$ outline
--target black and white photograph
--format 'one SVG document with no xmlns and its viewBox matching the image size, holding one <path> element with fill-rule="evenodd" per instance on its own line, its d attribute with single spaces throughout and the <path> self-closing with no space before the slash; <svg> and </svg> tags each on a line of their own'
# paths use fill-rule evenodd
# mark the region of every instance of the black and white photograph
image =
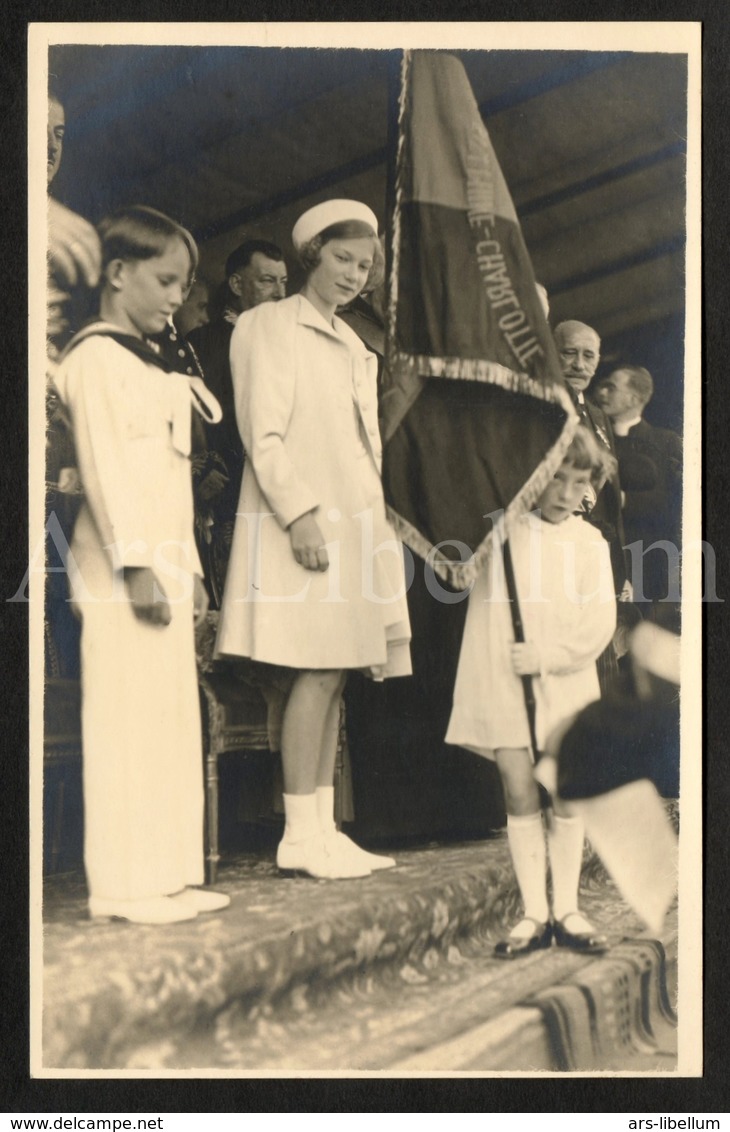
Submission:
<svg viewBox="0 0 730 1132">
<path fill-rule="evenodd" d="M 701 536 L 700 24 L 698 23 L 38 23 L 29 25 L 30 475 L 29 567 L 14 599 L 28 602 L 31 627 L 31 1070 L 34 1077 L 699 1077 L 703 1073 L 701 615 L 718 597 L 715 554 Z"/>
</svg>

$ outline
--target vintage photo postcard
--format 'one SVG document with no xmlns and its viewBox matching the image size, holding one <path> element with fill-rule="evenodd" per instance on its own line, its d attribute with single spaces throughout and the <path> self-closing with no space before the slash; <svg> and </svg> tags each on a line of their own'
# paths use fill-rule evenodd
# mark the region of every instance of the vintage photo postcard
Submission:
<svg viewBox="0 0 730 1132">
<path fill-rule="evenodd" d="M 702 606 L 718 602 L 714 548 L 701 540 L 700 25 L 695 23 L 66 23 L 29 25 L 30 483 L 29 567 L 13 600 L 29 602 L 31 629 L 31 1064 L 34 1077 L 701 1077 L 702 1071 Z"/>
</svg>

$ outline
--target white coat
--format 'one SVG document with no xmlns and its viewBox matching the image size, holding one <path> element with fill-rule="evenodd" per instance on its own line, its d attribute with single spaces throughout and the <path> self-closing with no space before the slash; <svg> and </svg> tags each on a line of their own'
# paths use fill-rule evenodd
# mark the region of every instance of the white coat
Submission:
<svg viewBox="0 0 730 1132">
<path fill-rule="evenodd" d="M 402 548 L 386 518 L 380 475 L 382 451 L 377 416 L 377 359 L 340 318 L 331 326 L 306 298 L 297 294 L 277 303 L 265 303 L 239 317 L 231 341 L 231 364 L 238 424 L 247 456 L 220 619 L 216 651 L 296 668 L 371 669 L 376 676 L 410 673 L 408 618 Z M 294 560 L 287 526 L 311 510 L 327 544 L 330 566 L 326 572 L 308 571 Z"/>
<path fill-rule="evenodd" d="M 532 678 L 536 704 L 537 743 L 542 749 L 549 732 L 564 719 L 601 697 L 595 661 L 612 638 L 616 622 L 616 609 L 608 544 L 596 529 L 575 515 L 556 525 L 542 520 L 536 512 L 517 519 L 510 532 L 510 545 L 526 640 L 536 645 L 541 659 L 541 674 Z M 504 585 L 499 552 L 494 554 L 478 577 L 470 594 L 456 680 L 453 707 L 445 742 L 472 750 L 491 759 L 496 748 L 529 748 L 531 744 L 522 681 L 513 671 L 510 652 L 514 637 L 511 608 Z"/>
</svg>

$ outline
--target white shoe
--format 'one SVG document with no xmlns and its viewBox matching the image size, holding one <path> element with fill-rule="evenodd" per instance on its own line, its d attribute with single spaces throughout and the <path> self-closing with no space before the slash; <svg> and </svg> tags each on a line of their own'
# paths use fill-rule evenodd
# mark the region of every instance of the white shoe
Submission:
<svg viewBox="0 0 730 1132">
<path fill-rule="evenodd" d="M 160 924 L 180 922 L 195 919 L 198 911 L 188 903 L 179 902 L 168 896 L 161 896 L 140 900 L 111 900 L 95 897 L 89 897 L 89 913 L 92 918 L 118 918 L 137 923 Z"/>
<path fill-rule="evenodd" d="M 396 866 L 396 861 L 392 857 L 372 853 L 361 848 L 346 835 L 340 831 L 335 831 L 327 836 L 328 843 L 332 846 L 330 850 L 334 856 L 350 861 L 355 864 L 360 864 L 372 871 L 389 869 Z"/>
<path fill-rule="evenodd" d="M 305 839 L 295 842 L 284 839 L 278 844 L 276 860 L 278 868 L 284 872 L 302 872 L 319 879 L 345 879 L 361 877 L 370 875 L 371 868 L 361 862 L 354 862 L 339 851 L 333 853 L 322 834 L 316 834 Z"/>
<path fill-rule="evenodd" d="M 171 897 L 175 902 L 192 908 L 197 912 L 214 912 L 226 908 L 230 903 L 230 896 L 218 892 L 205 889 L 186 887 L 185 889 Z"/>
</svg>

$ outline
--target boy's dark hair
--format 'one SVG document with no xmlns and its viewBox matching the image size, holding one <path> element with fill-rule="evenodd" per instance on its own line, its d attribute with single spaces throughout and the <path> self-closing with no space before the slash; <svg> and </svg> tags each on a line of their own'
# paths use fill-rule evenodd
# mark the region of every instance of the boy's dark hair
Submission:
<svg viewBox="0 0 730 1132">
<path fill-rule="evenodd" d="M 190 232 L 178 223 L 162 213 L 146 206 L 131 206 L 119 210 L 99 223 L 98 230 L 102 245 L 102 270 L 115 260 L 132 261 L 149 259 L 162 255 L 171 239 L 180 238 L 189 252 L 191 262 L 190 277 L 192 281 L 198 264 L 198 248 Z"/>
<path fill-rule="evenodd" d="M 250 264 L 253 255 L 259 253 L 272 260 L 278 262 L 283 261 L 284 257 L 282 250 L 274 243 L 265 239 L 253 238 L 245 241 L 232 251 L 227 258 L 225 266 L 225 273 L 226 281 L 232 275 L 240 271 Z"/>
</svg>

